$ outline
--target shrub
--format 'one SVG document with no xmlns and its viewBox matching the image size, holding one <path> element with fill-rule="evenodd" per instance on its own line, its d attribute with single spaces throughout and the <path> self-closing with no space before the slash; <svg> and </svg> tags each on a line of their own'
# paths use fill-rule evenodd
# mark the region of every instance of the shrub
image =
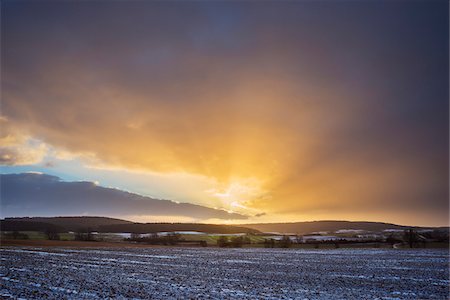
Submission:
<svg viewBox="0 0 450 300">
<path fill-rule="evenodd" d="M 227 247 L 229 244 L 228 237 L 224 236 L 220 236 L 218 240 L 217 241 L 217 245 L 220 247 Z"/>
<path fill-rule="evenodd" d="M 132 241 L 145 243 L 150 244 L 170 245 L 174 245 L 179 244 L 177 243 L 182 240 L 180 235 L 175 233 L 171 233 L 165 236 L 160 236 L 156 233 L 151 234 L 150 236 L 146 236 L 142 237 L 141 235 L 136 233 L 132 233 L 130 237 L 130 238 L 123 239 L 127 241 Z"/>
<path fill-rule="evenodd" d="M 264 243 L 265 248 L 274 248 L 275 246 L 275 240 L 273 239 L 266 239 L 265 238 Z"/>
<path fill-rule="evenodd" d="M 14 232 L 6 233 L 5 233 L 3 237 L 6 239 L 29 239 L 29 236 L 26 234 L 22 233 L 18 231 L 12 231 Z"/>
<path fill-rule="evenodd" d="M 231 248 L 232 247 L 241 248 L 243 246 L 244 242 L 244 238 L 240 236 L 236 236 L 238 237 L 232 237 L 230 243 L 229 242 Z"/>
<path fill-rule="evenodd" d="M 287 248 L 291 247 L 292 242 L 289 236 L 285 235 L 286 236 L 283 236 L 281 240 L 278 242 L 279 246 L 279 247 L 283 248 Z"/>
<path fill-rule="evenodd" d="M 92 231 L 90 228 L 82 228 L 75 232 L 75 234 L 74 239 L 78 241 L 93 241 L 95 240 L 93 236 Z"/>
<path fill-rule="evenodd" d="M 47 228 L 44 233 L 45 233 L 46 237 L 47 235 L 48 240 L 60 240 L 60 237 L 58 233 L 55 229 L 56 228 Z"/>
</svg>

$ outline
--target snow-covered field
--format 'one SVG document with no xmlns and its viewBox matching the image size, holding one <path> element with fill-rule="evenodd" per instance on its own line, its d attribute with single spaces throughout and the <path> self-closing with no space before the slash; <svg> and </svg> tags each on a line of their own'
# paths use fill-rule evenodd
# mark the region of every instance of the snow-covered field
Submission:
<svg viewBox="0 0 450 300">
<path fill-rule="evenodd" d="M 369 250 L 338 249 L 334 250 L 252 249 L 175 248 L 97 249 L 31 248 L 2 247 L 1 252 L 0 283 L 0 298 L 53 299 L 137 298 L 142 299 L 211 299 L 287 299 L 291 298 L 304 299 L 449 299 L 449 260 L 447 250 L 387 250 L 383 249 Z"/>
</svg>

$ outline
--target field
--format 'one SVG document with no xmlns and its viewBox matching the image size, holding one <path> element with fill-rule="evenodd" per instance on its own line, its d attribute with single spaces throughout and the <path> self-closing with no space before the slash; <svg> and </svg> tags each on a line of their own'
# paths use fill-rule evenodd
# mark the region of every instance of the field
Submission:
<svg viewBox="0 0 450 300">
<path fill-rule="evenodd" d="M 291 298 L 310 299 L 447 299 L 449 295 L 449 259 L 447 250 L 439 249 L 402 250 L 386 249 L 337 249 L 331 250 L 259 249 L 175 248 L 166 247 L 144 248 L 67 248 L 5 247 L 1 248 L 0 289 L 0 298 L 49 299 L 93 299 L 97 298 L 174 299 L 198 298 L 205 299 L 287 299 Z"/>
</svg>

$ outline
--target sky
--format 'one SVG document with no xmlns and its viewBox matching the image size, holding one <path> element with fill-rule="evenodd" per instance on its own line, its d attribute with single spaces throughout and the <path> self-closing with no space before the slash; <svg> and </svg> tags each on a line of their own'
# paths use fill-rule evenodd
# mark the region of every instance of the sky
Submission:
<svg viewBox="0 0 450 300">
<path fill-rule="evenodd" d="M 36 172 L 59 177 L 64 182 L 90 181 L 101 187 L 112 188 L 150 197 L 200 205 L 246 216 L 245 222 L 276 222 L 322 220 L 361 220 L 390 222 L 399 224 L 441 226 L 449 224 L 449 74 L 448 1 L 107 1 L 6 1 L 1 2 L 1 113 L 0 160 L 2 174 Z M 229 223 L 243 223 L 242 219 L 172 215 L 169 220 Z M 119 217 L 148 222 L 162 219 L 144 210 L 140 212 L 125 212 Z"/>
</svg>

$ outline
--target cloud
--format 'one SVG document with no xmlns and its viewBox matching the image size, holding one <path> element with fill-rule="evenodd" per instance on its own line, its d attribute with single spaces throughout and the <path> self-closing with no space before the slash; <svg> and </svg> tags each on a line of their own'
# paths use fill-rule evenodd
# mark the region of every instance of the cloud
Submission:
<svg viewBox="0 0 450 300">
<path fill-rule="evenodd" d="M 24 165 L 30 165 L 40 163 L 46 155 L 48 148 L 46 144 L 38 140 L 36 140 L 28 136 L 11 126 L 6 118 L 0 116 L 0 127 L 2 128 L 0 138 L 0 165 L 7 165 L 11 166 Z"/>
<path fill-rule="evenodd" d="M 348 217 L 370 211 L 382 212 L 391 209 L 414 218 L 448 220 L 448 30 L 445 4 L 436 3 L 386 4 L 373 3 L 319 4 L 311 2 L 256 3 L 162 3 L 158 2 L 72 3 L 24 3 L 5 5 L 2 32 L 4 43 L 2 74 L 3 112 L 17 128 L 53 147 L 72 153 L 90 153 L 96 160 L 89 165 L 165 173 L 185 173 L 203 176 L 219 182 L 219 194 L 226 195 L 226 189 L 256 177 L 257 187 L 252 182 L 250 196 L 243 195 L 240 204 L 269 213 L 311 215 L 347 212 Z M 413 207 L 415 212 L 405 211 L 405 207 Z"/>
<path fill-rule="evenodd" d="M 23 173 L 19 174 L 1 174 L 1 209 L 3 217 L 12 216 L 44 216 L 67 215 L 94 215 L 117 216 L 140 216 L 140 219 L 158 216 L 176 216 L 198 221 L 209 219 L 231 220 L 236 219 L 248 219 L 245 215 L 227 212 L 223 210 L 213 209 L 198 205 L 183 203 L 176 203 L 171 201 L 154 199 L 115 189 L 102 187 L 94 182 L 63 182 L 58 177 L 45 174 L 31 173 Z"/>
</svg>

